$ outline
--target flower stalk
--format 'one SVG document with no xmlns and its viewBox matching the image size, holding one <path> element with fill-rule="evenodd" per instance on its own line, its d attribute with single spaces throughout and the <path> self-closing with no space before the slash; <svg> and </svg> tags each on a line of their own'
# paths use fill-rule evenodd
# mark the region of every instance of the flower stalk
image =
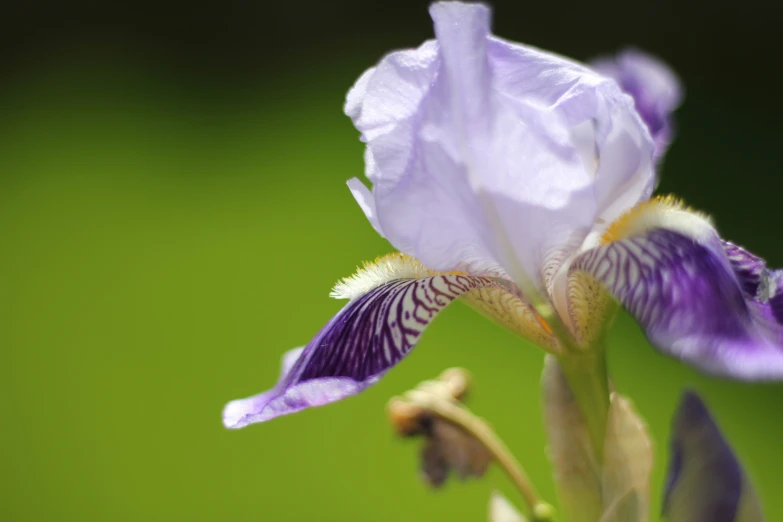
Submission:
<svg viewBox="0 0 783 522">
<path fill-rule="evenodd" d="M 554 508 L 541 499 L 525 470 L 487 422 L 473 413 L 458 400 L 467 392 L 469 378 L 464 370 L 451 369 L 446 371 L 437 381 L 425 381 L 416 388 L 405 393 L 403 397 L 394 397 L 389 402 L 388 408 L 392 419 L 400 431 L 411 433 L 411 418 L 426 412 L 452 424 L 483 445 L 494 460 L 517 487 L 529 509 L 531 522 L 554 522 Z"/>
<path fill-rule="evenodd" d="M 604 346 L 600 345 L 587 352 L 576 354 L 570 354 L 560 357 L 558 361 L 575 399 L 579 405 L 589 432 L 594 452 L 599 463 L 603 462 L 606 429 L 610 400 L 610 393 Z"/>
</svg>

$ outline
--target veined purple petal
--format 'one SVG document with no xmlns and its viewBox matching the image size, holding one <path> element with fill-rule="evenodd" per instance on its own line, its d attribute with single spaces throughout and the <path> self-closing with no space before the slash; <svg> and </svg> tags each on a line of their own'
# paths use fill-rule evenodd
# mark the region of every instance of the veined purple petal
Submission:
<svg viewBox="0 0 783 522">
<path fill-rule="evenodd" d="M 727 251 L 712 227 L 702 219 L 698 232 L 657 227 L 589 250 L 579 256 L 569 269 L 570 273 L 584 271 L 596 278 L 640 323 L 651 342 L 663 352 L 683 360 L 707 372 L 744 380 L 783 380 L 783 314 L 781 310 L 783 291 L 781 272 L 771 272 L 765 269 L 760 259 L 746 252 L 741 256 L 730 246 Z"/>
<path fill-rule="evenodd" d="M 592 67 L 599 72 L 615 80 L 623 91 L 633 97 L 635 106 L 648 128 L 655 141 L 655 158 L 662 157 L 673 137 L 674 129 L 672 113 L 681 103 L 683 96 L 683 89 L 679 78 L 664 62 L 653 56 L 636 49 L 628 49 L 612 57 L 600 58 L 591 63 Z"/>
<path fill-rule="evenodd" d="M 694 392 L 685 392 L 672 427 L 671 444 L 671 457 L 663 504 L 663 516 L 669 522 L 761 522 L 762 518 L 751 486 L 730 446 L 725 440 L 702 400 Z"/>
<path fill-rule="evenodd" d="M 777 325 L 783 325 L 783 270 L 776 270 L 767 272 L 765 292 L 760 299 L 757 295 L 756 302 L 763 302 L 762 299 L 767 299 L 768 308 L 771 317 Z M 780 336 L 778 339 L 781 340 Z"/>
<path fill-rule="evenodd" d="M 239 427 L 243 427 L 249 423 L 243 420 L 247 416 L 249 411 L 254 411 L 261 408 L 271 400 L 277 392 L 277 387 L 270 390 L 246 399 L 232 401 L 226 405 L 223 411 L 223 421 L 225 426 L 230 428 Z M 286 379 L 291 369 L 302 354 L 304 347 L 298 347 L 285 353 L 281 359 L 281 364 L 280 375 L 278 379 L 278 386 Z"/>
<path fill-rule="evenodd" d="M 757 295 L 760 286 L 764 277 L 767 272 L 765 261 L 757 256 L 730 242 L 726 241 L 721 241 L 722 245 L 746 296 L 753 298 Z"/>
<path fill-rule="evenodd" d="M 734 271 L 742 287 L 746 303 L 760 328 L 780 346 L 783 346 L 783 270 L 768 270 L 764 260 L 736 245 L 724 241 L 722 244 Z"/>
<path fill-rule="evenodd" d="M 441 1 L 430 8 L 438 40 L 425 42 L 420 48 L 391 53 L 362 75 L 348 95 L 345 110 L 361 133 L 366 146 L 366 175 L 373 185 L 371 195 L 351 185 L 370 221 L 395 247 L 437 271 L 476 266 L 496 268 L 545 288 L 560 265 L 577 249 L 596 222 L 610 222 L 650 194 L 654 179 L 652 152 L 654 144 L 631 99 L 622 93 L 616 83 L 588 68 L 558 56 L 496 38 L 489 33 L 490 11 L 485 5 Z"/>
<path fill-rule="evenodd" d="M 302 349 L 286 353 L 280 379 L 274 388 L 255 396 L 230 402 L 224 409 L 223 418 L 227 428 L 239 428 L 310 407 L 324 405 L 358 393 L 373 384 L 416 345 L 425 328 L 439 312 L 459 296 L 475 288 L 494 285 L 489 279 L 455 274 L 412 279 L 397 279 L 386 282 L 353 299 Z"/>
</svg>

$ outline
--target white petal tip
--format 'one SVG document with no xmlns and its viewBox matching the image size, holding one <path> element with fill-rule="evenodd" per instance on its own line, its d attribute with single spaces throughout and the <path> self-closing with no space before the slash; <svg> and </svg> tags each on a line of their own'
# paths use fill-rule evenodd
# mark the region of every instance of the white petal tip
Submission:
<svg viewBox="0 0 783 522">
<path fill-rule="evenodd" d="M 429 7 L 429 12 L 433 20 L 436 24 L 441 23 L 456 23 L 478 21 L 483 21 L 488 27 L 491 14 L 490 8 L 486 5 L 481 3 L 447 1 L 449 2 L 435 2 Z"/>
<path fill-rule="evenodd" d="M 244 419 L 247 413 L 246 400 L 240 399 L 238 400 L 234 400 L 225 405 L 223 411 L 222 418 L 224 426 L 229 429 L 238 429 L 244 427 L 248 424 Z"/>
</svg>

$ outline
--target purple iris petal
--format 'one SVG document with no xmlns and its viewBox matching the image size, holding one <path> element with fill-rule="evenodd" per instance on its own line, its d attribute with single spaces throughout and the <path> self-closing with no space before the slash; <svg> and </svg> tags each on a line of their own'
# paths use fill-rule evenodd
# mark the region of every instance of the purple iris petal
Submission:
<svg viewBox="0 0 783 522">
<path fill-rule="evenodd" d="M 746 253 L 741 260 L 736 254 L 732 265 L 731 248 L 728 257 L 722 242 L 711 228 L 697 237 L 665 228 L 655 228 L 643 234 L 616 241 L 585 252 L 578 257 L 570 268 L 571 272 L 582 270 L 594 275 L 641 324 L 651 342 L 663 352 L 683 360 L 707 372 L 747 380 L 783 379 L 783 316 L 780 312 L 783 290 L 781 272 L 768 272 L 756 257 Z M 747 293 L 757 286 L 757 293 Z M 751 284 L 756 276 L 759 282 Z"/>
<path fill-rule="evenodd" d="M 474 288 L 493 285 L 488 279 L 461 275 L 444 275 L 417 279 L 399 279 L 388 282 L 351 301 L 302 349 L 286 353 L 280 378 L 275 388 L 255 396 L 230 402 L 225 408 L 223 414 L 224 425 L 229 428 L 239 428 L 310 407 L 324 405 L 358 393 L 373 384 L 416 345 L 424 329 L 441 310 L 462 294 Z"/>
<path fill-rule="evenodd" d="M 727 255 L 746 296 L 753 298 L 757 295 L 760 286 L 764 276 L 767 272 L 765 261 L 757 256 L 732 243 L 726 241 L 722 241 L 723 248 Z"/>
<path fill-rule="evenodd" d="M 650 195 L 654 183 L 653 140 L 632 103 L 614 81 L 562 57 L 491 36 L 489 10 L 485 5 L 443 1 L 430 7 L 437 40 L 425 42 L 420 48 L 391 53 L 362 75 L 348 94 L 345 109 L 366 142 L 366 175 L 372 184 L 371 192 L 352 180 L 351 189 L 371 222 L 396 248 L 435 270 L 452 270 L 460 266 L 477 273 L 497 268 L 518 277 L 520 271 L 541 290 L 558 267 L 577 249 L 596 222 L 610 222 Z"/>
<path fill-rule="evenodd" d="M 768 295 L 768 308 L 774 321 L 779 325 L 783 325 L 783 270 L 778 270 L 768 273 L 768 285 L 767 289 Z M 779 337 L 778 340 L 783 344 L 783 338 Z"/>
<path fill-rule="evenodd" d="M 759 515 L 757 506 L 752 506 L 755 497 L 737 459 L 701 399 L 694 392 L 685 392 L 673 424 L 671 443 L 672 459 L 670 463 L 663 504 L 663 515 L 668 522 L 734 522 L 740 513 Z M 745 520 L 760 520 L 760 518 L 752 517 Z"/>
<path fill-rule="evenodd" d="M 591 65 L 595 70 L 615 80 L 623 91 L 630 95 L 634 100 L 635 106 L 648 128 L 655 142 L 655 158 L 662 157 L 673 137 L 674 129 L 672 113 L 681 103 L 683 96 L 683 88 L 676 74 L 663 62 L 655 57 L 635 49 L 627 49 L 616 56 L 597 59 Z"/>
</svg>

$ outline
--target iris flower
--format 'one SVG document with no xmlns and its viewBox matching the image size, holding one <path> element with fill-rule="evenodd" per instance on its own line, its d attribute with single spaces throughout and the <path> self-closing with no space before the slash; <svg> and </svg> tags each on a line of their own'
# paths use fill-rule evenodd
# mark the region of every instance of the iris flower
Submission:
<svg viewBox="0 0 783 522">
<path fill-rule="evenodd" d="M 228 403 L 222 416 L 226 427 L 237 428 L 354 395 L 376 382 L 415 346 L 427 325 L 450 303 L 459 299 L 565 362 L 586 354 L 602 354 L 604 334 L 619 304 L 637 320 L 655 348 L 704 371 L 736 379 L 759 380 L 783 378 L 783 271 L 769 271 L 762 259 L 720 238 L 709 218 L 668 197 L 650 199 L 656 183 L 656 166 L 670 138 L 670 112 L 680 100 L 676 78 L 637 55 L 592 68 L 535 48 L 506 41 L 490 34 L 490 10 L 483 5 L 443 2 L 430 6 L 436 37 L 415 49 L 393 52 L 363 74 L 350 91 L 344 108 L 365 142 L 365 173 L 372 188 L 353 178 L 347 184 L 372 226 L 399 251 L 370 264 L 336 285 L 331 296 L 349 301 L 305 347 L 286 353 L 279 383 L 266 393 Z"/>
</svg>

